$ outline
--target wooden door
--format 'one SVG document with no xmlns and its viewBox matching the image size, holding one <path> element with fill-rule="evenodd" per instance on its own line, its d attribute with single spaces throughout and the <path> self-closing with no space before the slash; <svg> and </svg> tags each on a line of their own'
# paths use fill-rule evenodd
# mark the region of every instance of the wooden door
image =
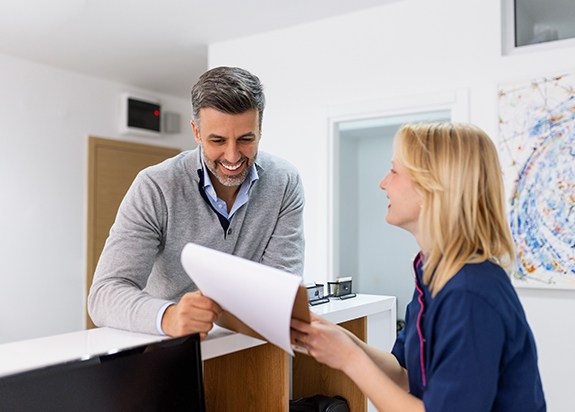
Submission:
<svg viewBox="0 0 575 412">
<path fill-rule="evenodd" d="M 127 142 L 94 137 L 89 137 L 88 164 L 88 211 L 86 295 L 92 283 L 93 276 L 97 263 L 114 220 L 121 201 L 139 171 L 149 166 L 160 162 L 179 153 L 179 149 Z M 86 313 L 87 328 L 93 328 L 94 324 Z"/>
</svg>

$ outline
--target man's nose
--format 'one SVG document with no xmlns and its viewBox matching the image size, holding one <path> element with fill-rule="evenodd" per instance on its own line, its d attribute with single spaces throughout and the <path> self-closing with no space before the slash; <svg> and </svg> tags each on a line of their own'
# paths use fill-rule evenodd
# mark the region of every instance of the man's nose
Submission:
<svg viewBox="0 0 575 412">
<path fill-rule="evenodd" d="M 235 141 L 229 141 L 226 146 L 225 150 L 224 155 L 225 160 L 230 163 L 234 163 L 238 162 L 241 158 L 241 156 L 238 145 Z"/>
</svg>

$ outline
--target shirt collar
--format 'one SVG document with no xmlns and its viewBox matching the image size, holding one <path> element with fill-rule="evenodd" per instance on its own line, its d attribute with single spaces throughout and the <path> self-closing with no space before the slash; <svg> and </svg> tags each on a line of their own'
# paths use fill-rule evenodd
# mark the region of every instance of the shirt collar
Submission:
<svg viewBox="0 0 575 412">
<path fill-rule="evenodd" d="M 199 149 L 200 160 L 203 176 L 203 186 L 204 190 L 213 200 L 217 200 L 217 195 L 214 187 L 209 173 L 203 157 L 203 152 L 200 146 Z M 259 175 L 257 171 L 256 163 L 254 162 L 250 168 L 248 175 L 240 187 L 240 193 L 247 193 L 251 187 L 254 182 L 259 179 Z"/>
</svg>

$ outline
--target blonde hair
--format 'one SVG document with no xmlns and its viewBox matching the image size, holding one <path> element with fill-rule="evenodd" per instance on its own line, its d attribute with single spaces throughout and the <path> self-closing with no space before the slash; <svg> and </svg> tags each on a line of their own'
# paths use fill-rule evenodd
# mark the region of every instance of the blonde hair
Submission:
<svg viewBox="0 0 575 412">
<path fill-rule="evenodd" d="M 404 166 L 415 186 L 422 195 L 422 206 L 419 219 L 419 235 L 426 245 L 424 260 L 424 280 L 435 296 L 451 278 L 467 263 L 479 263 L 489 259 L 509 269 L 514 261 L 514 245 L 506 216 L 504 192 L 501 170 L 496 148 L 486 133 L 474 125 L 447 122 L 435 123 L 406 124 L 397 132 L 395 140 L 395 159 Z"/>
</svg>

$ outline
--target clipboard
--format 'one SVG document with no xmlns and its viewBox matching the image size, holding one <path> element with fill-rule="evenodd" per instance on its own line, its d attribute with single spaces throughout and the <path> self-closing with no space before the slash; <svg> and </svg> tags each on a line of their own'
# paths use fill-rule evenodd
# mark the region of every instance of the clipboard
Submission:
<svg viewBox="0 0 575 412">
<path fill-rule="evenodd" d="M 290 333 L 290 324 L 292 317 L 309 323 L 311 318 L 308 302 L 308 294 L 300 276 L 250 260 L 195 244 L 189 243 L 183 248 L 181 259 L 183 268 L 202 293 L 222 306 L 223 312 L 215 323 L 221 327 L 267 341 L 292 355 L 295 348 Z"/>
<path fill-rule="evenodd" d="M 224 310 L 219 318 L 215 323 L 219 326 L 259 339 L 268 341 L 267 339 L 258 333 L 238 318 L 228 311 Z M 311 318 L 309 309 L 307 291 L 305 287 L 302 284 L 297 291 L 292 311 L 292 318 L 294 318 L 309 323 L 311 322 Z"/>
</svg>

